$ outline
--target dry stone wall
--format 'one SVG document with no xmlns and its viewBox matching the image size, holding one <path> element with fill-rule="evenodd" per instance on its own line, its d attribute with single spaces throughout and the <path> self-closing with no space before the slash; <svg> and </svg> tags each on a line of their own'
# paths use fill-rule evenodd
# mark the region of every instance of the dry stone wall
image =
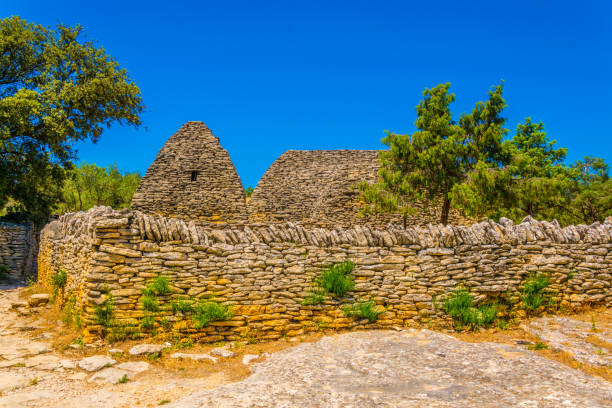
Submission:
<svg viewBox="0 0 612 408">
<path fill-rule="evenodd" d="M 69 290 L 77 292 L 88 330 L 96 331 L 94 306 L 111 300 L 114 305 L 114 321 L 137 327 L 143 316 L 142 288 L 160 274 L 170 279 L 173 294 L 160 296 L 161 309 L 156 316 L 158 330 L 180 332 L 205 341 L 234 340 L 247 335 L 270 339 L 313 331 L 323 326 L 333 328 L 387 327 L 425 321 L 442 315 L 432 302 L 432 297 L 440 298 L 461 284 L 469 287 L 478 299 L 491 298 L 505 294 L 516 297 L 525 278 L 536 272 L 546 272 L 551 278 L 550 290 L 566 308 L 577 308 L 591 304 L 612 304 L 612 217 L 600 224 L 561 227 L 555 222 L 539 222 L 529 218 L 517 226 L 505 218 L 500 223 L 482 222 L 469 227 L 434 225 L 401 229 L 373 229 L 366 226 L 356 226 L 350 229 L 309 229 L 290 223 L 219 230 L 206 228 L 178 219 L 151 216 L 135 211 L 97 207 L 86 212 L 65 215 L 46 226 L 41 235 L 39 266 L 42 281 L 60 267 L 67 271 Z M 301 302 L 312 287 L 312 279 L 325 265 L 349 259 L 354 262 L 355 289 L 342 300 L 327 299 L 323 305 L 303 306 Z M 212 298 L 233 306 L 234 314 L 231 320 L 213 323 L 205 328 L 195 331 L 190 320 L 171 311 L 170 302 L 181 298 Z M 388 309 L 375 324 L 369 324 L 343 316 L 341 305 L 370 297 Z"/>
<path fill-rule="evenodd" d="M 222 148 L 218 139 L 203 122 L 187 122 L 168 140 L 159 152 L 154 162 L 148 169 L 132 199 L 131 207 L 146 213 L 212 222 L 227 222 L 236 223 L 245 222 L 247 215 L 244 189 L 227 151 Z"/>
<path fill-rule="evenodd" d="M 14 278 L 19 279 L 23 279 L 27 276 L 36 276 L 36 261 L 38 244 L 37 241 L 37 231 L 32 224 L 18 224 L 14 223 L 0 222 L 0 263 L 9 267 L 9 274 Z"/>
<path fill-rule="evenodd" d="M 298 222 L 307 226 L 330 228 L 342 227 L 347 228 L 357 225 L 366 225 L 384 229 L 389 223 L 403 224 L 401 215 L 373 215 L 362 217 L 358 215 L 360 207 L 359 193 L 355 188 L 361 181 L 376 182 L 379 165 L 378 160 L 379 150 L 319 150 L 305 151 L 289 150 L 273 163 L 259 182 L 252 195 L 247 207 L 250 223 L 267 223 Z M 407 225 L 423 225 L 438 221 L 440 210 L 431 204 L 417 203 L 418 212 L 407 219 Z M 469 223 L 467 219 L 460 216 L 455 210 L 450 213 L 450 223 L 456 225 Z"/>
</svg>

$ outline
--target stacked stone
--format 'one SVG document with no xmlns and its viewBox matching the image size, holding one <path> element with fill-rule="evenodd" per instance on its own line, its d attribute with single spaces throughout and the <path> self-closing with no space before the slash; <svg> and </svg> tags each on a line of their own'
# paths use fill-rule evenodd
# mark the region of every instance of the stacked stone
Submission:
<svg viewBox="0 0 612 408">
<path fill-rule="evenodd" d="M 0 222 L 0 264 L 8 266 L 10 276 L 16 279 L 23 279 L 26 275 L 31 276 L 35 276 L 36 272 L 36 265 L 34 261 L 36 258 L 37 242 L 37 235 L 32 223 L 22 224 Z"/>
<path fill-rule="evenodd" d="M 612 217 L 601 223 L 561 228 L 557 222 L 539 222 L 529 217 L 516 226 L 509 220 L 481 222 L 470 227 L 430 225 L 405 229 L 376 229 L 360 225 L 349 229 L 308 229 L 292 223 L 244 226 L 219 230 L 199 226 L 195 222 L 149 215 L 139 212 L 98 207 L 87 212 L 67 215 L 48 225 L 42 232 L 40 262 L 44 277 L 60 266 L 69 272 L 70 287 L 81 291 L 87 328 L 96 331 L 94 308 L 112 296 L 116 321 L 135 326 L 144 315 L 142 308 L 142 290 L 155 276 L 164 275 L 170 280 L 173 292 L 160 297 L 161 310 L 156 316 L 158 323 L 164 319 L 172 325 L 171 329 L 204 341 L 235 340 L 248 334 L 270 339 L 307 333 L 321 327 L 339 328 L 400 326 L 442 318 L 442 313 L 432 300 L 448 294 L 460 284 L 470 288 L 478 300 L 504 295 L 517 299 L 522 284 L 529 275 L 545 271 L 551 278 L 550 290 L 568 310 L 594 304 L 612 305 Z M 355 262 L 355 288 L 343 299 L 328 298 L 320 306 L 302 306 L 302 301 L 312 288 L 312 279 L 328 264 L 349 259 Z M 234 314 L 232 320 L 212 323 L 208 328 L 196 330 L 188 317 L 172 313 L 169 302 L 181 298 L 212 298 L 233 306 Z M 343 316 L 342 305 L 371 298 L 388 309 L 374 325 Z"/>
<path fill-rule="evenodd" d="M 137 209 L 147 213 L 179 218 L 196 219 L 211 222 L 245 222 L 247 217 L 245 192 L 240 180 L 227 151 L 222 148 L 218 139 L 203 122 L 186 122 L 164 145 L 141 181 L 138 189 L 133 197 L 131 205 L 133 209 Z"/>
<path fill-rule="evenodd" d="M 378 160 L 379 150 L 321 150 L 305 151 L 289 150 L 272 164 L 257 185 L 248 204 L 249 222 L 253 223 L 290 222 L 298 222 L 311 227 L 333 228 L 338 227 L 350 227 L 354 225 L 368 225 L 381 228 L 391 224 L 403 224 L 401 215 L 371 215 L 364 217 L 359 216 L 360 204 L 358 186 L 362 181 L 373 182 L 377 181 L 379 165 Z M 416 203 L 417 212 L 407 218 L 407 225 L 424 225 L 439 220 L 440 209 L 434 205 L 422 203 Z M 454 211 L 450 214 L 450 224 L 466 224 L 471 222 Z"/>
</svg>

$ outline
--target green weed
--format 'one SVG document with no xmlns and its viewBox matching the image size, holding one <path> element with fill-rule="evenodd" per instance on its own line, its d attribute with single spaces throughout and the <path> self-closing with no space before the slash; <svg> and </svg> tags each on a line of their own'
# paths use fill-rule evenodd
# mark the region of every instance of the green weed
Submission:
<svg viewBox="0 0 612 408">
<path fill-rule="evenodd" d="M 192 302 L 182 299 L 180 299 L 176 302 L 172 302 L 171 305 L 173 313 L 175 313 L 179 312 L 183 314 L 187 314 L 191 313 L 193 309 L 192 304 Z"/>
<path fill-rule="evenodd" d="M 191 317 L 192 320 L 196 329 L 207 327 L 211 323 L 217 321 L 224 321 L 232 318 L 233 314 L 230 308 L 226 305 L 218 303 L 214 301 L 203 301 L 193 305 L 193 311 Z"/>
<path fill-rule="evenodd" d="M 314 287 L 310 292 L 304 299 L 301 304 L 306 306 L 311 305 L 317 305 L 323 303 L 327 292 L 324 288 L 318 287 Z"/>
<path fill-rule="evenodd" d="M 548 345 L 546 343 L 540 342 L 539 341 L 534 344 L 526 346 L 530 350 L 539 350 L 548 349 Z"/>
<path fill-rule="evenodd" d="M 379 317 L 379 316 L 385 312 L 385 310 L 375 310 L 376 304 L 372 298 L 370 301 L 364 302 L 359 302 L 352 305 L 346 305 L 343 310 L 346 317 L 354 317 L 363 318 L 367 319 L 369 323 L 375 322 Z"/>
<path fill-rule="evenodd" d="M 351 261 L 346 261 L 334 264 L 333 264 L 326 268 L 315 281 L 320 287 L 325 289 L 328 292 L 338 297 L 342 297 L 354 288 L 355 284 L 353 277 L 350 274 L 355 267 L 355 263 Z"/>
<path fill-rule="evenodd" d="M 463 330 L 466 327 L 472 330 L 475 330 L 480 327 L 489 327 L 495 322 L 498 308 L 498 304 L 490 304 L 480 305 L 475 307 L 473 297 L 468 290 L 462 287 L 457 287 L 449 297 L 443 301 L 442 308 L 447 315 L 452 318 L 454 327 L 459 330 Z"/>
<path fill-rule="evenodd" d="M 0 281 L 3 281 L 8 279 L 9 277 L 9 272 L 10 270 L 8 266 L 3 264 L 0 264 Z"/>
<path fill-rule="evenodd" d="M 107 327 L 111 324 L 113 313 L 114 307 L 112 303 L 112 297 L 109 293 L 106 298 L 102 304 L 94 306 L 95 322 L 103 327 Z"/>
<path fill-rule="evenodd" d="M 547 274 L 543 273 L 539 273 L 539 274 L 528 277 L 524 285 L 521 295 L 521 299 L 524 309 L 528 312 L 533 312 L 543 306 L 545 306 L 550 303 L 550 296 L 544 293 L 543 290 L 550 285 L 550 280 Z"/>
</svg>

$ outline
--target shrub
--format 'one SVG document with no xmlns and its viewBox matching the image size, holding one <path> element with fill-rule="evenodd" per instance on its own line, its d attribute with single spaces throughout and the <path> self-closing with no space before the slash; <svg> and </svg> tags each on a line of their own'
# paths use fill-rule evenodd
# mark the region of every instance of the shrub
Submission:
<svg viewBox="0 0 612 408">
<path fill-rule="evenodd" d="M 454 327 L 459 330 L 467 327 L 473 330 L 483 326 L 488 327 L 495 322 L 498 308 L 498 304 L 486 304 L 475 307 L 473 297 L 468 290 L 462 287 L 457 287 L 449 297 L 443 301 L 442 308 L 447 315 L 452 318 Z"/>
<path fill-rule="evenodd" d="M 140 326 L 144 329 L 151 330 L 155 328 L 155 317 L 152 315 L 146 314 L 142 319 L 140 323 Z"/>
<path fill-rule="evenodd" d="M 192 312 L 193 308 L 192 306 L 192 302 L 182 299 L 180 299 L 176 302 L 172 302 L 171 305 L 173 313 L 175 313 L 179 312 L 183 314 L 187 314 Z"/>
<path fill-rule="evenodd" d="M 194 323 L 194 327 L 198 329 L 206 327 L 211 323 L 217 321 L 223 321 L 231 319 L 233 315 L 232 311 L 228 306 L 212 301 L 203 301 L 205 302 L 196 303 L 193 307 L 191 318 Z"/>
<path fill-rule="evenodd" d="M 344 262 L 333 264 L 326 268 L 319 277 L 315 280 L 317 284 L 328 292 L 336 296 L 341 297 L 353 289 L 355 284 L 353 278 L 350 274 L 355 265 L 353 261 L 344 261 Z"/>
<path fill-rule="evenodd" d="M 365 302 L 359 302 L 352 305 L 348 305 L 344 307 L 344 312 L 345 316 L 350 317 L 354 317 L 365 318 L 371 323 L 375 322 L 381 314 L 385 313 L 385 310 L 375 310 L 376 305 L 373 299 L 369 301 Z"/>
<path fill-rule="evenodd" d="M 543 273 L 539 273 L 539 274 L 528 277 L 524 285 L 521 296 L 521 299 L 523 306 L 527 312 L 532 312 L 550 302 L 550 297 L 542 291 L 549 286 L 550 280 L 547 274 Z"/>
<path fill-rule="evenodd" d="M 79 311 L 75 310 L 76 302 L 76 296 L 72 294 L 66 303 L 62 316 L 62 320 L 65 324 L 70 325 L 74 322 L 77 323 L 77 318 L 80 326 L 80 322 Z"/>
<path fill-rule="evenodd" d="M 327 293 L 327 292 L 324 288 L 318 287 L 314 287 L 310 292 L 304 299 L 302 302 L 302 305 L 317 305 L 323 303 L 324 300 Z"/>
<path fill-rule="evenodd" d="M 150 312 L 155 312 L 159 311 L 159 304 L 156 298 L 151 296 L 143 296 L 142 301 L 143 309 Z"/>
<path fill-rule="evenodd" d="M 0 265 L 0 281 L 3 281 L 8 279 L 9 277 L 9 268 L 7 265 L 1 264 Z"/>
<path fill-rule="evenodd" d="M 157 276 L 149 286 L 157 295 L 164 295 L 168 294 L 172 291 L 170 287 L 168 278 L 167 278 L 163 276 Z"/>
<path fill-rule="evenodd" d="M 97 305 L 94 307 L 95 319 L 96 323 L 104 327 L 108 327 L 112 320 L 113 310 L 114 308 L 112 302 L 112 296 L 107 294 L 107 297 L 101 305 Z"/>
<path fill-rule="evenodd" d="M 59 289 L 63 289 L 65 286 L 67 282 L 67 274 L 64 270 L 60 269 L 57 272 L 52 274 L 51 277 L 51 282 L 53 286 L 56 290 Z"/>
</svg>

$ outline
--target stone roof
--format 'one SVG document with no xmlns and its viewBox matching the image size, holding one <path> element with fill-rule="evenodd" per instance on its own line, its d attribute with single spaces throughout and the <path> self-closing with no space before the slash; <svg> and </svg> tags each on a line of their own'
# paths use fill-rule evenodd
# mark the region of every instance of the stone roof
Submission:
<svg viewBox="0 0 612 408">
<path fill-rule="evenodd" d="M 358 214 L 360 208 L 359 193 L 355 188 L 361 181 L 376 182 L 378 175 L 378 170 L 380 166 L 378 160 L 379 150 L 315 150 L 307 151 L 289 150 L 276 160 L 266 172 L 253 192 L 248 205 L 249 223 L 299 222 L 307 225 L 327 228 L 346 227 L 365 224 L 376 227 L 384 227 L 390 223 L 395 224 L 404 223 L 400 214 L 371 215 L 364 218 Z M 419 211 L 407 219 L 409 225 L 420 225 L 439 222 L 439 209 L 429 205 L 430 212 L 426 212 L 423 203 L 415 203 Z M 453 210 L 449 217 L 451 224 L 466 224 L 472 222 L 461 217 Z"/>
<path fill-rule="evenodd" d="M 138 188 L 132 199 L 131 208 L 151 214 L 190 219 L 196 219 L 215 222 L 245 222 L 247 217 L 244 188 L 227 151 L 221 147 L 219 140 L 203 122 L 191 121 L 183 125 L 164 145 L 142 179 Z"/>
<path fill-rule="evenodd" d="M 364 223 L 363 219 L 358 218 L 359 207 L 358 192 L 353 188 L 363 180 L 376 181 L 378 166 L 378 150 L 319 150 L 305 151 L 289 150 L 279 157 L 266 172 L 254 190 L 248 205 L 249 219 L 251 223 L 288 221 L 320 226 L 345 226 Z"/>
</svg>

